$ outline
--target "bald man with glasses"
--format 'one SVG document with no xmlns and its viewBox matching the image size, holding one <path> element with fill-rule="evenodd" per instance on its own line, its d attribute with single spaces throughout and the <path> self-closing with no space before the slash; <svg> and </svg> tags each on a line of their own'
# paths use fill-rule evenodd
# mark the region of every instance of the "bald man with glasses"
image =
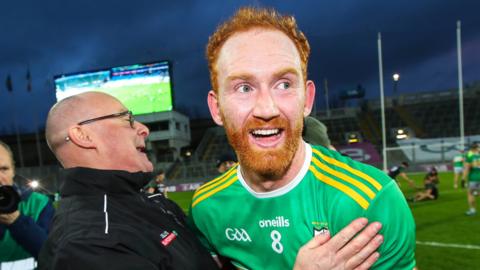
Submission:
<svg viewBox="0 0 480 270">
<path fill-rule="evenodd" d="M 186 228 L 184 215 L 181 209 L 172 202 L 162 197 L 149 198 L 138 191 L 151 179 L 153 167 L 145 152 L 145 141 L 149 133 L 148 127 L 134 120 L 131 112 L 119 101 L 110 95 L 98 92 L 89 92 L 64 99 L 53 106 L 49 113 L 46 126 L 46 136 L 48 144 L 64 168 L 60 173 L 61 193 L 62 197 L 47 241 L 41 252 L 39 260 L 39 269 L 193 269 L 217 269 L 216 264 L 191 231 Z"/>
</svg>

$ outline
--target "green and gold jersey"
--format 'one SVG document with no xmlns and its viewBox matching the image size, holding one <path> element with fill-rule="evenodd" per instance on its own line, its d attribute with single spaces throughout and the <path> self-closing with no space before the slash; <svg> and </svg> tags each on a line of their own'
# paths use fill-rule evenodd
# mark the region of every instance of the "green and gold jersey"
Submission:
<svg viewBox="0 0 480 270">
<path fill-rule="evenodd" d="M 316 234 L 328 231 L 333 236 L 355 219 L 359 217 L 366 217 L 371 221 L 380 221 L 383 225 L 381 232 L 385 241 L 379 249 L 381 256 L 372 269 L 412 269 L 415 265 L 415 225 L 410 209 L 396 183 L 378 169 L 355 161 L 338 153 L 319 146 L 306 145 L 306 154 L 304 164 L 297 176 L 286 186 L 271 192 L 259 193 L 252 190 L 246 183 L 241 174 L 240 166 L 235 166 L 224 174 L 200 187 L 194 194 L 190 211 L 190 222 L 204 244 L 211 252 L 231 259 L 233 264 L 240 269 L 292 269 L 299 248 L 308 242 Z"/>
<path fill-rule="evenodd" d="M 453 161 L 453 166 L 456 168 L 463 168 L 464 164 L 463 165 L 464 161 L 464 154 L 462 153 L 458 153 L 460 154 L 455 155 Z"/>
<path fill-rule="evenodd" d="M 476 182 L 480 182 L 480 153 L 472 151 L 468 151 L 465 162 L 470 165 L 470 169 L 468 177 L 468 181 Z"/>
</svg>

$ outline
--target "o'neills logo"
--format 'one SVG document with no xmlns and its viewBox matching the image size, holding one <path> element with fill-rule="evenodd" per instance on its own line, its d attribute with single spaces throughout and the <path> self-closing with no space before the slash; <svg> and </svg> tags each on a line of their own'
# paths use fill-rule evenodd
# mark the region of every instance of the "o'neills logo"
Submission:
<svg viewBox="0 0 480 270">
<path fill-rule="evenodd" d="M 278 227 L 288 227 L 290 226 L 289 219 L 286 219 L 282 216 L 278 216 L 274 219 L 268 220 L 261 220 L 259 221 L 259 225 L 261 228 Z"/>
</svg>

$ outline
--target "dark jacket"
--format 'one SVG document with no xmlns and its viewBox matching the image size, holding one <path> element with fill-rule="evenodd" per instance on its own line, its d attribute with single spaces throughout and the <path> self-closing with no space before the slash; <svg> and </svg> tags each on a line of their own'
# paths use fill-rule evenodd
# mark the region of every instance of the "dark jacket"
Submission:
<svg viewBox="0 0 480 270">
<path fill-rule="evenodd" d="M 150 199 L 138 191 L 150 180 L 151 174 L 78 168 L 62 170 L 61 176 L 62 186 L 59 207 L 55 215 L 49 237 L 40 254 L 39 261 L 39 269 L 80 269 L 84 270 L 105 269 L 110 270 L 129 269 L 218 269 L 210 255 L 201 245 L 192 232 L 185 227 L 185 216 L 176 204 L 160 196 Z"/>
</svg>

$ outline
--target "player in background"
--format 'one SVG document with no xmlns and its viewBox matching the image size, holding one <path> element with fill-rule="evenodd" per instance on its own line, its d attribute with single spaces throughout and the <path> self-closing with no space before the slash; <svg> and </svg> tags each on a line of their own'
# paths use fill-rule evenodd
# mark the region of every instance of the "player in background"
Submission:
<svg viewBox="0 0 480 270">
<path fill-rule="evenodd" d="M 440 184 L 440 179 L 439 177 L 437 168 L 435 166 L 431 166 L 427 173 L 426 177 L 430 177 L 432 179 L 432 183 L 436 185 L 438 188 L 439 182 Z"/>
<path fill-rule="evenodd" d="M 461 179 L 463 175 L 464 163 L 465 156 L 463 150 L 459 150 L 459 151 L 454 157 L 452 161 L 453 165 L 454 179 L 454 188 L 457 189 L 458 187 L 458 180 Z M 463 179 L 462 179 L 461 186 L 463 189 L 465 186 L 465 184 Z"/>
<path fill-rule="evenodd" d="M 437 176 L 433 173 L 428 172 L 430 173 L 427 173 L 424 179 L 424 191 L 418 192 L 413 199 L 413 202 L 416 202 L 426 200 L 435 200 L 437 199 L 439 194 L 437 185 L 434 183 L 438 181 L 438 176 Z"/>
<path fill-rule="evenodd" d="M 408 182 L 411 187 L 415 188 L 415 185 L 413 180 L 408 177 L 404 171 L 409 167 L 409 163 L 404 161 L 399 165 L 394 166 L 388 170 L 388 176 L 389 176 L 396 181 L 399 186 L 402 186 L 397 178 L 399 176 L 401 177 Z"/>
<path fill-rule="evenodd" d="M 155 179 L 152 180 L 147 184 L 146 191 L 147 194 L 161 194 L 166 198 L 168 198 L 167 186 L 165 184 L 165 172 L 164 170 L 160 170 L 156 176 Z"/>
<path fill-rule="evenodd" d="M 480 154 L 479 147 L 478 143 L 473 143 L 470 148 L 466 156 L 463 175 L 463 179 L 465 180 L 467 187 L 467 197 L 468 201 L 469 209 L 465 214 L 471 216 L 476 214 L 476 198 L 475 198 L 478 194 L 480 190 Z"/>
</svg>

